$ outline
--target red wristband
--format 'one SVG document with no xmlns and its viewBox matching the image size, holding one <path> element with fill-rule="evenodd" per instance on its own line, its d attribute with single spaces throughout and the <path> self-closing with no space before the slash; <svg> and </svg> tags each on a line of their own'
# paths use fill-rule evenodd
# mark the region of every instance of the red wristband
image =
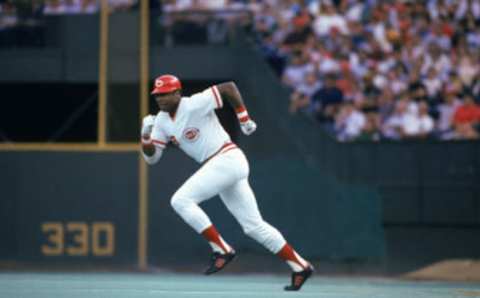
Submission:
<svg viewBox="0 0 480 298">
<path fill-rule="evenodd" d="M 246 109 L 244 106 L 241 106 L 235 109 L 237 116 L 238 120 L 242 123 L 248 121 L 250 118 Z"/>
</svg>

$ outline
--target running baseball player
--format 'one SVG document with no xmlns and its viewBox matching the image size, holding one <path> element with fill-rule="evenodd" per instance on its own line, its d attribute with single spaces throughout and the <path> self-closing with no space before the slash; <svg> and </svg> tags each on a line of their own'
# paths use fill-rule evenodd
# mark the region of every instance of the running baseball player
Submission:
<svg viewBox="0 0 480 298">
<path fill-rule="evenodd" d="M 288 291 L 298 291 L 313 272 L 313 266 L 299 255 L 286 241 L 279 231 L 263 220 L 258 208 L 255 196 L 248 182 L 249 164 L 243 152 L 230 138 L 220 123 L 214 111 L 222 107 L 226 100 L 235 110 L 243 133 L 248 136 L 256 130 L 257 124 L 250 118 L 236 84 L 231 82 L 215 85 L 201 92 L 188 97 L 182 97 L 181 92 L 182 87 L 179 79 L 172 75 L 163 75 L 155 79 L 155 85 L 152 93 L 160 110 L 156 116 L 150 115 L 144 117 L 141 130 L 142 150 L 145 161 L 151 165 L 159 161 L 163 151 L 170 142 L 177 146 L 196 161 L 202 164 L 201 168 L 188 179 L 175 193 L 171 199 L 171 205 L 181 218 L 208 241 L 213 251 L 210 264 L 204 273 L 208 275 L 220 271 L 235 258 L 236 252 L 219 233 L 205 212 L 199 207 L 200 203 L 213 197 L 218 194 L 223 202 L 239 223 L 245 233 L 285 261 L 292 269 L 291 285 L 284 287 Z"/>
</svg>

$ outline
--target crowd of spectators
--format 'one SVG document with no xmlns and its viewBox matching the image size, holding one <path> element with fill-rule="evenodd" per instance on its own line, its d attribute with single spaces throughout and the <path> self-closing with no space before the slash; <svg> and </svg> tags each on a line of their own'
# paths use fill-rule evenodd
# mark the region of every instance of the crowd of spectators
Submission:
<svg viewBox="0 0 480 298">
<path fill-rule="evenodd" d="M 243 21 L 250 18 L 249 1 L 243 0 L 143 0 L 148 2 L 150 7 L 152 22 L 156 27 L 152 33 L 153 38 L 158 39 L 160 43 L 165 45 L 178 44 L 221 44 L 226 42 L 229 32 L 233 28 L 232 24 L 237 24 L 239 20 Z M 42 42 L 31 42 L 41 38 L 45 17 L 65 15 L 82 15 L 99 13 L 101 0 L 0 0 L 0 46 L 6 47 L 27 46 L 42 46 Z M 139 0 L 107 0 L 110 13 L 137 10 L 140 4 Z"/>
<path fill-rule="evenodd" d="M 30 14 L 35 16 L 46 15 L 57 15 L 80 14 L 93 14 L 98 12 L 100 8 L 100 0 L 30 0 L 32 1 L 24 0 L 0 0 L 0 13 L 5 9 L 17 9 L 17 7 L 24 8 L 30 11 Z M 138 0 L 108 0 L 109 7 L 112 12 L 132 9 L 137 4 Z"/>
<path fill-rule="evenodd" d="M 63 15 L 76 15 L 95 14 L 99 12 L 100 4 L 100 0 L 0 0 L 0 47 L 8 48 L 15 47 L 41 47 L 45 45 L 44 34 L 45 36 L 45 26 L 44 17 Z M 137 0 L 108 0 L 110 12 L 124 11 L 132 9 L 138 4 Z"/>
<path fill-rule="evenodd" d="M 171 18 L 164 18 L 160 25 L 180 42 L 224 42 L 231 19 L 229 16 L 211 19 L 211 15 L 180 14 L 182 11 L 249 10 L 253 15 L 253 36 L 264 56 L 291 92 L 289 113 L 304 113 L 315 119 L 328 131 L 342 141 L 392 139 L 390 140 L 431 138 L 444 140 L 480 139 L 480 0 L 307 0 L 149 0 L 151 6 L 171 14 Z M 82 14 L 98 13 L 100 0 L 28 0 L 34 15 Z M 0 44 L 11 28 L 18 28 L 19 14 L 15 4 L 23 1 L 0 0 Z M 122 11 L 138 8 L 138 0 L 108 0 L 111 11 Z M 33 40 L 37 34 L 33 34 L 28 40 Z"/>
<path fill-rule="evenodd" d="M 255 39 L 265 57 L 291 91 L 289 110 L 292 114 L 301 112 L 310 115 L 341 141 L 390 139 L 390 140 L 431 138 L 445 140 L 480 139 L 480 0 L 367 1 L 353 0 L 299 0 L 295 1 L 263 0 L 258 6 L 255 16 Z"/>
<path fill-rule="evenodd" d="M 162 3 L 163 18 L 162 27 L 170 36 L 174 44 L 226 44 L 230 41 L 234 31 L 238 24 L 249 22 L 252 15 L 245 0 L 164 0 Z M 163 43 L 168 46 L 172 43 L 167 42 Z"/>
</svg>

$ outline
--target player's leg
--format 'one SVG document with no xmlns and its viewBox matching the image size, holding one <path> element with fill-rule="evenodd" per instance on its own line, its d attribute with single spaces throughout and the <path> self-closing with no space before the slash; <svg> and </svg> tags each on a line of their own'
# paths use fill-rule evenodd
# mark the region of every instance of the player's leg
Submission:
<svg viewBox="0 0 480 298">
<path fill-rule="evenodd" d="M 225 242 L 212 224 L 208 216 L 198 205 L 202 202 L 218 194 L 221 190 L 235 182 L 235 176 L 224 172 L 227 169 L 222 169 L 222 165 L 213 159 L 202 167 L 195 173 L 176 191 L 171 200 L 171 205 L 180 217 L 198 233 L 203 235 L 207 239 L 211 245 L 213 250 L 217 252 L 224 253 L 231 251 L 231 247 Z"/>
<path fill-rule="evenodd" d="M 223 163 L 219 159 L 215 158 L 205 164 L 180 187 L 173 196 L 171 200 L 171 205 L 180 217 L 198 233 L 202 235 L 209 243 L 214 253 L 212 257 L 212 263 L 209 269 L 204 273 L 211 274 L 225 267 L 225 265 L 233 259 L 235 255 L 234 251 L 230 245 L 223 239 L 207 215 L 198 205 L 202 202 L 216 195 L 222 190 L 233 183 L 237 180 L 237 173 Z"/>
<path fill-rule="evenodd" d="M 301 257 L 286 241 L 279 231 L 268 223 L 264 221 L 259 211 L 255 196 L 248 182 L 246 178 L 223 190 L 220 194 L 222 200 L 228 209 L 234 216 L 239 223 L 246 234 L 258 242 L 285 261 L 289 265 L 293 271 L 292 276 L 292 284 L 284 289 L 288 290 L 299 290 L 305 281 L 309 278 L 313 271 L 311 264 Z"/>
</svg>

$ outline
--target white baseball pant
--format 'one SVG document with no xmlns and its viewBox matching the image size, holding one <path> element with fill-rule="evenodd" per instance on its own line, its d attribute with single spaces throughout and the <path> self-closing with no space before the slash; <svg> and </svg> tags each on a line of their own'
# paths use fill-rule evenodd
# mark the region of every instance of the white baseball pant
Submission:
<svg viewBox="0 0 480 298">
<path fill-rule="evenodd" d="M 199 234 L 212 224 L 208 216 L 197 204 L 209 199 L 218 194 L 227 208 L 236 219 L 246 234 L 275 254 L 287 243 L 279 231 L 263 220 L 258 208 L 255 196 L 248 182 L 249 170 L 248 162 L 241 149 L 237 148 L 226 152 L 217 154 L 208 161 L 181 186 L 172 197 L 171 204 L 174 209 L 182 218 L 188 224 Z"/>
</svg>

